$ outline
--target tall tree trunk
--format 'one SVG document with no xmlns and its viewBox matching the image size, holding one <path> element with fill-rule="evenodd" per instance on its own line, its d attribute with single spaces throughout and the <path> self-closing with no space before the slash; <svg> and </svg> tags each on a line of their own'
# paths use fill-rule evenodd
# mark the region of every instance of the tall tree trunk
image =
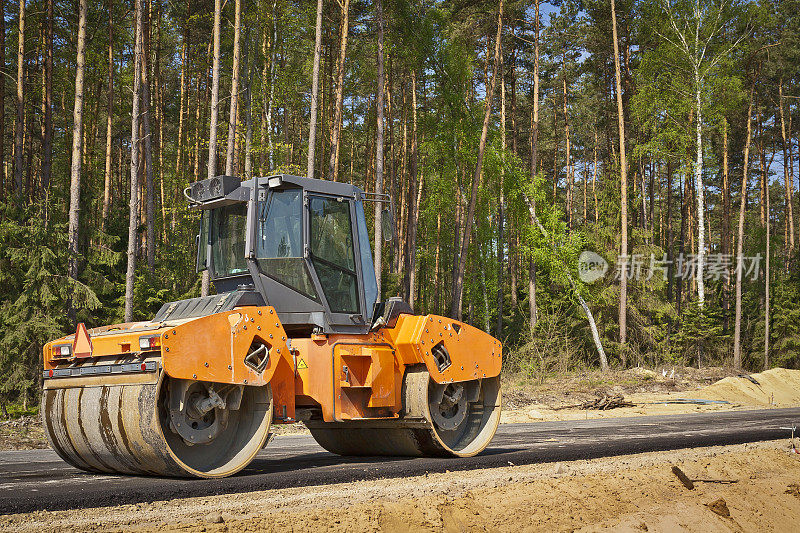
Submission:
<svg viewBox="0 0 800 533">
<path fill-rule="evenodd" d="M 18 203 L 21 205 L 23 200 L 23 160 L 24 126 L 25 119 L 24 110 L 24 78 L 25 26 L 25 7 L 26 0 L 20 0 L 19 5 L 18 30 L 17 70 L 16 87 L 16 108 L 17 112 L 15 126 L 15 138 L 14 153 L 15 157 L 14 168 L 14 181 L 16 194 Z M 80 157 L 80 139 L 78 143 L 79 150 L 78 154 Z"/>
<path fill-rule="evenodd" d="M 486 273 L 487 268 L 486 265 L 487 259 L 482 250 L 483 247 L 480 242 L 477 242 L 475 247 L 473 247 L 473 254 L 478 255 L 478 263 L 480 264 L 481 286 L 484 308 L 484 330 L 486 333 L 490 333 L 490 314 L 488 292 L 487 288 Z"/>
<path fill-rule="evenodd" d="M 583 200 L 583 224 L 588 224 L 588 186 L 587 165 L 584 163 L 582 176 Z"/>
<path fill-rule="evenodd" d="M 267 105 L 266 118 L 268 137 L 269 163 L 269 167 L 270 173 L 274 168 L 273 130 L 272 120 L 273 110 L 275 78 L 275 67 L 277 35 L 277 30 L 276 7 L 277 0 L 273 0 L 272 11 L 272 38 L 269 44 L 270 54 L 269 100 Z"/>
<path fill-rule="evenodd" d="M 535 180 L 538 164 L 539 104 L 540 93 L 539 58 L 540 52 L 539 45 L 540 23 L 540 0 L 535 0 L 535 18 L 534 25 L 535 29 L 534 42 L 534 66 L 533 107 L 531 115 L 531 161 L 530 166 L 531 180 Z M 536 300 L 536 268 L 533 256 L 529 260 L 529 326 L 532 336 L 538 320 L 538 310 Z M 535 199 L 532 199 L 531 211 L 534 219 L 536 215 L 535 206 Z M 531 220 L 531 225 L 535 221 Z"/>
<path fill-rule="evenodd" d="M 135 15 L 136 22 L 135 39 L 132 112 L 131 117 L 130 190 L 129 207 L 129 217 L 126 282 L 124 318 L 125 322 L 133 321 L 133 306 L 135 274 L 136 267 L 137 233 L 138 224 L 137 219 L 139 207 L 138 197 L 139 193 L 138 171 L 139 163 L 139 112 L 141 93 L 141 79 L 139 72 L 142 67 L 143 39 L 142 0 L 136 0 Z"/>
<path fill-rule="evenodd" d="M 514 251 L 520 247 L 513 245 L 512 240 L 518 237 L 516 225 L 518 218 L 514 217 L 509 222 L 509 228 L 507 241 L 509 246 L 508 263 L 510 290 L 510 299 L 512 310 L 512 314 L 516 310 L 518 303 L 518 294 L 517 290 L 518 284 L 517 274 L 518 262 L 518 257 Z M 510 60 L 510 74 L 511 80 L 510 93 L 510 109 L 512 150 L 515 155 L 519 156 L 518 137 L 516 84 L 517 78 L 516 68 L 517 64 L 517 53 L 516 46 L 512 45 L 512 50 Z"/>
<path fill-rule="evenodd" d="M 599 209 L 597 191 L 597 175 L 598 153 L 598 134 L 595 129 L 594 136 L 593 163 L 592 186 L 592 191 L 594 202 L 594 220 L 595 224 L 599 224 Z"/>
<path fill-rule="evenodd" d="M 513 217 L 510 221 L 508 235 L 509 256 L 508 263 L 509 264 L 510 290 L 512 313 L 515 312 L 518 306 L 518 271 L 517 271 L 519 263 L 517 251 L 520 249 L 519 242 L 519 235 L 517 225 L 518 221 L 518 217 Z"/>
<path fill-rule="evenodd" d="M 6 178 L 7 174 L 6 172 L 7 166 L 5 160 L 5 83 L 7 74 L 6 69 L 6 37 L 5 14 L 5 0 L 0 0 L 0 201 L 5 200 Z"/>
<path fill-rule="evenodd" d="M 210 127 L 209 141 L 207 178 L 211 178 L 216 175 L 217 159 L 217 134 L 219 110 L 219 91 L 221 28 L 221 0 L 215 0 L 214 26 L 213 33 L 213 54 Z M 203 271 L 201 286 L 201 296 L 207 296 L 209 292 L 210 277 L 208 269 Z"/>
<path fill-rule="evenodd" d="M 743 173 L 740 200 L 738 228 L 736 248 L 736 257 L 737 265 L 736 270 L 735 318 L 734 329 L 734 342 L 733 365 L 736 370 L 741 369 L 742 358 L 741 349 L 742 290 L 743 248 L 745 215 L 747 196 L 747 186 L 752 130 L 752 123 L 753 101 L 756 78 L 755 74 L 750 88 L 746 135 L 743 158 Z"/>
<path fill-rule="evenodd" d="M 572 229 L 573 219 L 573 194 L 574 176 L 572 168 L 571 153 L 571 143 L 569 121 L 567 102 L 567 91 L 566 74 L 562 78 L 563 113 L 564 117 L 564 131 L 566 146 L 565 156 L 566 160 L 567 184 L 566 218 L 568 228 Z"/>
<path fill-rule="evenodd" d="M 195 119 L 195 123 L 193 155 L 193 180 L 196 181 L 200 179 L 200 142 L 201 116 L 201 78 L 206 77 L 202 71 L 197 73 L 194 111 Z M 209 50 L 211 47 L 209 44 Z"/>
<path fill-rule="evenodd" d="M 47 0 L 45 29 L 44 58 L 44 91 L 43 100 L 44 104 L 43 115 L 43 128 L 41 170 L 42 181 L 41 186 L 44 194 L 49 188 L 51 177 L 53 150 L 52 136 L 53 132 L 52 109 L 52 82 L 53 60 L 53 0 Z"/>
<path fill-rule="evenodd" d="M 212 70 L 211 101 L 210 106 L 209 143 L 207 167 L 207 179 L 216 176 L 217 172 L 218 141 L 217 136 L 219 117 L 220 50 L 221 42 L 221 0 L 215 0 L 215 5 L 213 37 L 213 57 Z"/>
<path fill-rule="evenodd" d="M 496 328 L 497 338 L 502 338 L 503 326 L 504 289 L 503 284 L 504 256 L 504 247 L 505 243 L 504 232 L 505 203 L 504 192 L 505 162 L 506 140 L 506 110 L 504 64 L 501 60 L 500 72 L 501 110 L 501 165 L 498 188 L 499 195 L 498 202 L 498 232 L 497 249 L 498 253 L 497 260 L 497 292 L 496 296 L 497 308 L 497 321 Z"/>
<path fill-rule="evenodd" d="M 457 178 L 455 196 L 455 226 L 453 234 L 453 240 L 452 247 L 454 251 L 453 260 L 452 260 L 450 277 L 451 281 L 450 307 L 452 310 L 455 294 L 451 291 L 458 273 L 459 262 L 456 254 L 461 241 L 465 204 L 465 200 L 462 186 L 464 171 L 458 162 L 457 164 Z"/>
<path fill-rule="evenodd" d="M 626 157 L 624 111 L 623 106 L 619 46 L 617 31 L 615 0 L 611 0 L 613 43 L 615 71 L 615 82 L 618 124 L 620 164 L 621 218 L 621 236 L 620 255 L 626 263 L 626 267 L 620 278 L 619 323 L 619 342 L 624 346 L 627 341 L 627 267 L 628 245 L 628 214 L 627 181 L 627 161 Z M 623 348 L 623 354 L 622 358 L 624 367 L 626 361 L 625 348 Z"/>
<path fill-rule="evenodd" d="M 722 197 L 723 207 L 722 226 L 721 230 L 722 236 L 722 255 L 729 258 L 731 252 L 730 203 L 729 151 L 728 148 L 728 126 L 727 119 L 723 119 L 723 172 Z M 730 273 L 726 272 L 724 279 L 722 292 L 723 306 L 723 330 L 726 334 L 729 329 L 730 285 Z"/>
<path fill-rule="evenodd" d="M 352 186 L 354 178 L 354 159 L 355 133 L 355 125 L 352 125 L 351 128 L 350 158 L 349 175 L 349 182 Z M 351 112 L 353 107 L 355 107 L 351 105 Z M 394 194 L 390 197 L 394 198 Z"/>
<path fill-rule="evenodd" d="M 687 228 L 690 224 L 690 203 L 691 199 L 690 182 L 689 174 L 683 173 L 681 176 L 681 198 L 681 221 L 679 245 L 679 256 L 684 256 L 687 249 L 686 245 L 687 235 Z M 684 276 L 678 276 L 676 291 L 676 308 L 679 316 L 682 310 L 684 290 Z M 689 248 L 691 252 L 691 245 Z"/>
<path fill-rule="evenodd" d="M 245 92 L 246 96 L 246 114 L 245 118 L 246 122 L 245 147 L 245 160 L 244 171 L 245 179 L 249 179 L 253 177 L 252 144 L 252 96 L 253 74 L 253 65 L 254 61 L 250 58 L 250 52 L 246 56 L 247 72 Z M 246 38 L 246 50 L 248 47 L 249 39 Z"/>
<path fill-rule="evenodd" d="M 142 101 L 142 120 L 144 135 L 144 148 L 146 187 L 146 201 L 145 205 L 146 223 L 146 257 L 148 269 L 153 273 L 155 269 L 155 198 L 153 166 L 153 158 L 150 97 L 149 68 L 147 49 L 143 47 L 142 63 L 140 73 L 141 77 Z M 143 32 L 143 37 L 147 40 L 147 35 Z"/>
<path fill-rule="evenodd" d="M 375 188 L 376 198 L 383 193 L 384 153 L 384 92 L 385 88 L 384 73 L 384 31 L 383 8 L 382 0 L 376 0 L 376 14 L 378 26 L 377 33 L 377 68 L 376 107 L 377 122 L 376 129 L 376 165 Z M 378 200 L 375 204 L 374 223 L 374 265 L 377 284 L 377 296 L 378 302 L 382 301 L 382 250 L 383 240 L 381 219 L 382 215 L 382 203 Z M 340 57 L 340 70 L 337 88 L 336 117 L 333 128 L 338 130 L 342 104 L 340 98 L 342 91 L 342 68 L 344 61 L 344 53 Z M 347 16 L 345 11 L 349 6 L 349 0 L 345 0 L 343 11 L 343 40 L 346 40 Z M 338 154 L 339 148 L 338 135 L 334 147 Z"/>
<path fill-rule="evenodd" d="M 503 10 L 504 0 L 500 0 L 498 12 L 498 17 L 493 69 L 490 86 L 486 96 L 485 111 L 475 170 L 473 174 L 473 180 L 468 210 L 466 215 L 464 233 L 461 244 L 456 278 L 453 285 L 453 304 L 451 310 L 451 316 L 460 320 L 462 316 L 463 283 L 469 245 L 471 234 L 484 155 L 488 132 L 488 127 L 491 116 L 492 102 L 497 82 L 501 43 Z"/>
<path fill-rule="evenodd" d="M 789 162 L 790 158 L 789 152 L 787 148 L 787 134 L 785 122 L 783 100 L 783 80 L 781 79 L 779 83 L 779 98 L 778 102 L 781 127 L 783 158 L 784 179 L 786 194 L 786 210 L 788 238 L 788 250 L 787 257 L 790 257 L 795 248 L 795 229 L 793 203 L 793 177 L 790 173 L 790 166 Z"/>
<path fill-rule="evenodd" d="M 337 75 L 335 99 L 335 113 L 331 129 L 331 147 L 329 157 L 328 174 L 333 181 L 338 181 L 338 174 L 342 117 L 344 69 L 349 28 L 349 8 L 350 0 L 344 0 L 341 13 L 341 24 L 340 51 L 337 66 Z M 376 15 L 379 19 L 378 24 L 378 32 L 379 36 L 378 49 L 379 59 L 378 64 L 379 78 L 383 79 L 383 11 L 382 4 L 379 0 L 376 4 Z M 378 113 L 381 118 L 379 128 L 381 139 L 379 143 L 381 154 L 383 151 L 383 144 L 382 137 L 383 127 L 382 123 L 383 109 L 380 104 Z M 380 102 L 383 103 L 383 86 L 379 85 L 377 94 Z M 383 162 L 381 162 L 381 177 L 383 169 Z M 380 279 L 378 283 L 380 288 Z"/>
<path fill-rule="evenodd" d="M 160 188 L 161 220 L 162 220 L 161 233 L 162 243 L 166 243 L 167 239 L 167 203 L 165 195 L 164 160 L 164 148 L 163 144 L 164 132 L 164 119 L 163 112 L 164 108 L 163 97 L 163 87 L 162 83 L 156 83 L 157 99 L 158 133 L 158 164 Z"/>
<path fill-rule="evenodd" d="M 200 141 L 201 119 L 201 109 L 200 109 L 202 78 L 208 78 L 205 74 L 206 68 L 198 70 L 196 77 L 195 88 L 194 113 L 194 134 L 191 151 L 192 165 L 192 178 L 194 182 L 200 179 Z M 208 49 L 210 51 L 213 43 L 209 40 Z M 208 61 L 201 65 L 207 68 Z M 188 102 L 190 97 L 187 95 L 187 108 L 189 104 Z M 208 59 L 211 54 L 207 54 Z"/>
<path fill-rule="evenodd" d="M 235 174 L 235 144 L 238 114 L 239 85 L 240 73 L 240 46 L 241 24 L 241 0 L 235 0 L 234 36 L 231 92 L 226 157 L 225 175 L 231 176 Z"/>
<path fill-rule="evenodd" d="M 699 77 L 699 73 L 695 73 L 695 82 L 696 126 L 696 156 L 694 172 L 695 176 L 695 181 L 697 205 L 698 231 L 698 247 L 696 260 L 697 268 L 696 278 L 697 282 L 698 298 L 698 302 L 701 309 L 704 305 L 705 299 L 704 267 L 705 259 L 705 212 L 704 189 L 702 173 L 703 167 L 702 119 L 703 121 L 701 93 L 701 82 Z"/>
<path fill-rule="evenodd" d="M 768 168 L 763 168 L 765 179 L 767 184 L 765 198 L 766 226 L 765 261 L 764 310 L 764 350 L 763 369 L 768 371 L 769 367 L 770 325 L 770 285 L 771 273 L 770 268 L 771 246 L 771 223 L 770 200 L 770 192 L 768 174 Z M 763 150 L 762 145 L 762 167 L 764 163 Z"/>
<path fill-rule="evenodd" d="M 418 163 L 415 162 L 412 170 L 415 175 L 419 173 L 419 178 L 416 185 L 416 197 L 413 205 L 413 209 L 410 213 L 412 217 L 409 236 L 412 240 L 408 244 L 408 262 L 410 269 L 408 279 L 409 304 L 415 309 L 422 309 L 417 306 L 414 295 L 419 295 L 418 273 L 418 269 L 416 255 L 416 248 L 420 209 L 422 195 L 424 184 L 424 173 L 418 171 Z M 418 142 L 415 137 L 415 153 L 418 153 Z M 420 158 L 417 154 L 416 159 Z"/>
<path fill-rule="evenodd" d="M 667 278 L 667 301 L 672 302 L 674 272 L 674 245 L 672 220 L 673 186 L 673 174 L 672 161 L 668 160 L 666 166 L 667 177 L 666 218 L 666 248 L 669 260 Z"/>
<path fill-rule="evenodd" d="M 263 22 L 261 26 L 261 54 L 263 58 L 263 62 L 261 70 L 261 97 L 262 95 L 260 130 L 261 148 L 259 158 L 259 176 L 265 176 L 266 151 L 263 144 L 267 142 L 268 136 L 270 141 L 272 132 L 267 133 L 268 89 L 268 72 L 270 60 L 268 53 L 269 34 L 266 22 Z"/>
<path fill-rule="evenodd" d="M 326 174 L 327 170 L 326 156 L 327 142 L 332 132 L 332 125 L 333 107 L 331 104 L 333 97 L 334 62 L 333 58 L 334 50 L 332 32 L 331 28 L 326 26 L 323 32 L 320 65 L 321 73 L 320 102 L 319 106 L 320 110 L 320 134 L 318 135 L 319 163 L 315 160 L 315 165 L 323 178 Z"/>
<path fill-rule="evenodd" d="M 434 294 L 433 311 L 436 315 L 440 313 L 440 296 L 441 292 L 440 273 L 440 261 L 441 239 L 441 210 L 437 210 L 437 225 L 436 242 L 434 264 Z"/>
<path fill-rule="evenodd" d="M 80 190 L 82 155 L 84 92 L 85 62 L 86 32 L 87 0 L 79 0 L 79 16 L 77 42 L 77 49 L 74 110 L 73 117 L 73 134 L 70 191 L 69 226 L 68 231 L 70 256 L 68 272 L 70 277 L 76 280 L 78 274 Z M 23 20 L 24 0 L 20 2 L 21 9 L 21 20 Z M 22 35 L 23 22 L 19 22 Z M 18 89 L 18 97 L 22 94 Z"/>
<path fill-rule="evenodd" d="M 394 242 L 394 265 L 393 272 L 398 273 L 402 264 L 404 264 L 403 256 L 404 250 L 403 246 L 407 226 L 406 221 L 406 193 L 408 148 L 407 121 L 407 104 L 406 77 L 404 76 L 401 85 L 402 103 L 401 108 L 402 144 L 400 156 L 399 196 L 400 201 L 398 225 L 398 237 Z"/>
<path fill-rule="evenodd" d="M 217 175 L 217 129 L 219 125 L 219 71 L 220 49 L 220 41 L 222 37 L 221 19 L 222 15 L 222 0 L 214 0 L 214 17 L 213 58 L 211 66 L 211 114 L 209 126 L 208 143 L 208 170 L 206 174 L 206 178 L 212 178 Z"/>
<path fill-rule="evenodd" d="M 180 101 L 179 106 L 178 133 L 177 137 L 176 160 L 174 178 L 176 182 L 177 189 L 180 190 L 184 184 L 182 167 L 183 163 L 185 128 L 185 119 L 186 111 L 189 105 L 188 99 L 189 99 L 187 86 L 189 79 L 187 72 L 189 67 L 188 60 L 190 28 L 189 15 L 192 11 L 191 0 L 187 0 L 186 4 L 185 17 L 183 21 L 183 31 L 181 47 Z M 173 209 L 171 222 L 173 231 L 177 223 L 176 216 L 177 209 Z"/>
<path fill-rule="evenodd" d="M 113 89 L 114 68 L 113 49 L 113 4 L 109 1 L 107 6 L 109 18 L 108 23 L 108 74 L 107 97 L 106 138 L 105 168 L 104 181 L 104 189 L 102 209 L 102 218 L 101 227 L 105 232 L 111 200 L 112 177 L 112 142 L 113 106 L 114 102 Z"/>
<path fill-rule="evenodd" d="M 416 70 L 411 71 L 411 106 L 412 120 L 411 151 L 409 165 L 409 177 L 406 191 L 408 196 L 407 202 L 408 206 L 407 212 L 408 228 L 405 242 L 404 265 L 404 295 L 409 304 L 414 308 L 414 293 L 415 283 L 414 272 L 416 265 L 416 243 L 418 206 L 417 201 L 418 148 L 417 127 L 417 84 Z"/>
<path fill-rule="evenodd" d="M 321 52 L 322 30 L 323 0 L 317 0 L 316 32 L 314 53 L 313 74 L 311 104 L 308 146 L 307 171 L 306 178 L 314 178 L 317 117 L 319 82 L 320 58 Z"/>
<path fill-rule="evenodd" d="M 386 97 L 388 121 L 388 132 L 390 152 L 389 159 L 390 159 L 389 194 L 390 198 L 394 201 L 397 197 L 397 170 L 396 151 L 394 131 L 394 120 L 393 79 L 392 60 L 391 55 L 388 58 L 388 79 Z M 394 241 L 391 246 L 392 257 L 389 266 L 390 271 L 395 272 L 396 250 Z M 355 133 L 355 128 L 351 127 L 351 155 L 350 159 L 351 169 L 353 164 L 353 149 Z"/>
<path fill-rule="evenodd" d="M 561 136 L 555 134 L 555 142 L 553 152 L 553 156 L 552 183 L 553 187 L 552 194 L 552 200 L 554 204 L 557 198 L 559 179 L 559 160 L 558 156 Z M 557 101 L 557 97 L 556 93 L 553 93 L 553 115 L 552 131 L 556 132 L 558 127 L 557 123 L 558 115 L 556 111 Z"/>
<path fill-rule="evenodd" d="M 154 89 L 153 102 L 155 106 L 155 131 L 157 135 L 155 146 L 158 163 L 158 173 L 159 177 L 162 242 L 166 243 L 166 229 L 167 225 L 166 212 L 166 203 L 164 186 L 163 139 L 163 85 L 161 75 L 162 12 L 162 7 L 161 0 L 156 0 L 155 5 L 156 5 L 155 14 L 156 26 L 155 35 L 156 43 L 153 62 L 153 71 Z"/>
</svg>

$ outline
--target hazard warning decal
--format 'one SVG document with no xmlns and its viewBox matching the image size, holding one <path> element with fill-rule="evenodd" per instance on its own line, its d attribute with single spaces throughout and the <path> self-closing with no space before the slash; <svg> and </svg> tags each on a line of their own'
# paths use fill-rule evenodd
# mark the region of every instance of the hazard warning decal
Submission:
<svg viewBox="0 0 800 533">
<path fill-rule="evenodd" d="M 79 323 L 77 327 L 73 344 L 73 356 L 77 358 L 87 358 L 92 356 L 93 348 L 91 339 L 85 326 L 83 323 Z"/>
</svg>

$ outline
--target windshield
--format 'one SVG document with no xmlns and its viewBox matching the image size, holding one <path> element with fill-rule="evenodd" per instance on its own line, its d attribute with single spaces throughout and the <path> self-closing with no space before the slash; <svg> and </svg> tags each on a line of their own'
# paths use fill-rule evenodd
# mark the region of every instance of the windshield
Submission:
<svg viewBox="0 0 800 533">
<path fill-rule="evenodd" d="M 246 221 L 247 204 L 242 203 L 211 210 L 211 273 L 214 278 L 229 277 L 248 273 L 245 255 Z"/>
<path fill-rule="evenodd" d="M 356 204 L 356 214 L 358 237 L 360 248 L 363 281 L 367 311 L 371 311 L 378 298 L 377 282 L 367 226 L 362 202 L 359 199 Z"/>
</svg>

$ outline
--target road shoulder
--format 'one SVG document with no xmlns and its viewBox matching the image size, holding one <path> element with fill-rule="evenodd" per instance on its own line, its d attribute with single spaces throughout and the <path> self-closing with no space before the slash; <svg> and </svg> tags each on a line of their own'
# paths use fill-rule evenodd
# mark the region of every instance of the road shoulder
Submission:
<svg viewBox="0 0 800 533">
<path fill-rule="evenodd" d="M 75 530 L 130 530 L 231 531 L 268 529 L 273 531 L 326 530 L 333 531 L 470 530 L 474 528 L 503 531 L 534 530 L 600 530 L 605 528 L 655 531 L 681 529 L 692 531 L 784 530 L 787 523 L 800 523 L 800 455 L 788 453 L 788 439 L 750 444 L 657 452 L 554 464 L 515 466 L 331 485 L 126 505 L 108 508 L 20 514 L 0 517 L 0 529 L 37 532 Z M 690 477 L 736 483 L 696 482 L 693 491 L 685 488 L 671 470 L 676 465 Z M 718 514 L 723 507 L 728 509 L 729 517 Z"/>
</svg>

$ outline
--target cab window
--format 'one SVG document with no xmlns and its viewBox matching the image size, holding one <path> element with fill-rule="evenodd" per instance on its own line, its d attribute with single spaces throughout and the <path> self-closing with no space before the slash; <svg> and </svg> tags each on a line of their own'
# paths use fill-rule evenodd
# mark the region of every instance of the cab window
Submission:
<svg viewBox="0 0 800 533">
<path fill-rule="evenodd" d="M 256 253 L 259 268 L 263 273 L 316 301 L 318 298 L 303 258 L 302 190 L 298 189 L 287 189 L 287 190 L 271 192 L 266 202 L 259 204 L 259 235 Z"/>
<path fill-rule="evenodd" d="M 350 208 L 350 201 L 329 197 L 309 196 L 310 247 L 311 259 L 315 269 L 331 311 L 335 313 L 358 313 L 359 305 Z"/>
<path fill-rule="evenodd" d="M 214 278 L 223 278 L 248 273 L 244 250 L 245 250 L 246 224 L 246 204 L 236 204 L 211 210 L 210 232 L 211 236 L 211 243 L 212 273 Z"/>
</svg>

